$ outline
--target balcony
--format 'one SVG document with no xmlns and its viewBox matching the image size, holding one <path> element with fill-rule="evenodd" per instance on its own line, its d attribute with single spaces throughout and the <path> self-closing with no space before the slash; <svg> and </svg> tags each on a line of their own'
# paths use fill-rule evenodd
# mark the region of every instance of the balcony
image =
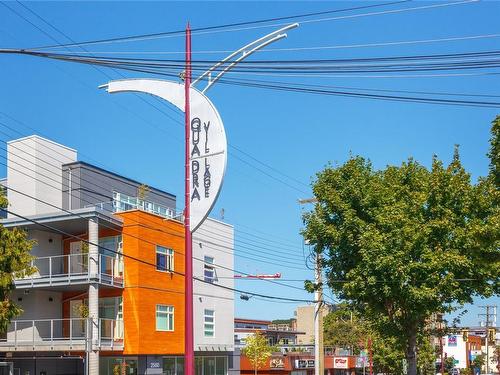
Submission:
<svg viewBox="0 0 500 375">
<path fill-rule="evenodd" d="M 176 210 L 156 203 L 135 197 L 127 196 L 123 194 L 119 194 L 117 198 L 112 201 L 101 202 L 85 206 L 88 207 L 95 207 L 105 211 L 114 213 L 117 212 L 122 212 L 132 210 L 140 210 L 178 221 L 183 222 L 183 212 L 176 212 Z"/>
<path fill-rule="evenodd" d="M 123 334 L 123 321 L 110 319 L 99 318 L 98 323 L 98 338 L 92 339 L 92 321 L 88 318 L 69 318 L 67 319 L 16 320 L 12 321 L 9 326 L 7 333 L 0 339 L 0 352 L 25 351 L 69 351 L 104 350 L 123 350 L 124 345 Z"/>
<path fill-rule="evenodd" d="M 29 276 L 15 280 L 15 288 L 53 287 L 88 284 L 88 283 L 95 282 L 108 286 L 122 288 L 124 284 L 123 271 L 123 259 L 102 254 L 99 254 L 98 263 L 98 274 L 91 274 L 89 267 L 90 258 L 88 254 L 68 254 L 66 255 L 60 255 L 35 258 L 32 262 L 32 266 L 36 269 L 35 273 Z"/>
</svg>

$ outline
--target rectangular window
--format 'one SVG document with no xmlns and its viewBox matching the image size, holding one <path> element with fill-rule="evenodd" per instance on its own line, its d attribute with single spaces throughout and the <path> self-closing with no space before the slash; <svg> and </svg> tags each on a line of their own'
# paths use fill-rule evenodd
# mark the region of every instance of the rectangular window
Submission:
<svg viewBox="0 0 500 375">
<path fill-rule="evenodd" d="M 165 305 L 156 305 L 156 331 L 174 331 L 174 307 Z"/>
<path fill-rule="evenodd" d="M 213 310 L 205 309 L 204 312 L 204 336 L 207 337 L 214 337 L 215 329 L 215 311 Z"/>
<path fill-rule="evenodd" d="M 209 256 L 204 256 L 204 281 L 212 283 L 216 281 L 216 276 L 214 264 L 214 258 Z"/>
<path fill-rule="evenodd" d="M 174 269 L 174 254 L 173 250 L 168 248 L 157 245 L 156 248 L 156 269 L 160 271 L 172 272 Z"/>
</svg>

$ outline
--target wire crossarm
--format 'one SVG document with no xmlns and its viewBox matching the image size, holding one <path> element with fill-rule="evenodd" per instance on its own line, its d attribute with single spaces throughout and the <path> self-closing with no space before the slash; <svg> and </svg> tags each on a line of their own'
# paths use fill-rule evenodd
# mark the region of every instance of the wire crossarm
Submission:
<svg viewBox="0 0 500 375">
<path fill-rule="evenodd" d="M 192 86 L 194 85 L 204 78 L 208 76 L 208 85 L 200 92 L 204 93 L 226 73 L 240 62 L 254 53 L 270 44 L 287 37 L 287 34 L 282 32 L 298 27 L 299 23 L 293 23 L 270 33 L 246 45 L 235 51 L 211 67 L 192 82 Z M 212 73 L 226 64 L 229 63 L 229 64 L 212 79 Z M 232 62 L 230 60 L 241 53 L 241 55 Z"/>
</svg>

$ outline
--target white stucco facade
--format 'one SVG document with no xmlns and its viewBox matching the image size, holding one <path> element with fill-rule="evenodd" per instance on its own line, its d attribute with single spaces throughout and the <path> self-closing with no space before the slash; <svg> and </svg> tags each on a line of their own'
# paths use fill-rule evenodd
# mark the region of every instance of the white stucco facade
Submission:
<svg viewBox="0 0 500 375">
<path fill-rule="evenodd" d="M 7 142 L 7 176 L 8 186 L 7 195 L 9 203 L 9 209 L 21 215 L 32 215 L 43 214 L 58 211 L 52 205 L 62 208 L 62 164 L 77 161 L 77 151 L 70 148 L 38 136 L 31 136 Z M 9 213 L 7 217 L 15 217 Z M 28 196 L 37 198 L 38 200 L 33 199 Z M 27 194 L 23 196 L 20 192 Z M 49 203 L 45 205 L 42 201 Z"/>
<path fill-rule="evenodd" d="M 215 286 L 219 285 L 230 288 L 234 288 L 234 274 L 233 267 L 234 231 L 232 226 L 209 217 L 193 235 L 193 276 L 212 282 L 208 283 L 194 280 L 194 339 L 196 351 L 232 351 L 234 346 L 234 291 Z M 205 331 L 205 310 L 214 311 L 214 323 L 213 336 L 207 335 Z M 215 275 L 212 281 L 205 273 L 205 257 L 213 258 L 213 266 L 207 263 L 209 275 L 212 267 Z"/>
<path fill-rule="evenodd" d="M 463 339 L 462 335 L 448 335 L 443 338 L 443 349 L 446 354 L 448 358 L 453 357 L 458 363 L 454 364 L 456 368 L 467 368 L 467 355 L 466 344 Z"/>
</svg>

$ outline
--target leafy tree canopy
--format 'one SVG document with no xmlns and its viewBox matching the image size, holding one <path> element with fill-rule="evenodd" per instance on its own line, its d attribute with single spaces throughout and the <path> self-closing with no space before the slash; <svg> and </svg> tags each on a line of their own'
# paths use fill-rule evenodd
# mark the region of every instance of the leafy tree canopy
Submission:
<svg viewBox="0 0 500 375">
<path fill-rule="evenodd" d="M 462 165 L 457 146 L 451 163 L 447 166 L 435 156 L 429 169 L 410 158 L 399 166 L 388 166 L 382 170 L 375 170 L 370 161 L 360 156 L 352 157 L 341 166 L 328 166 L 318 174 L 313 189 L 317 202 L 313 211 L 304 216 L 305 225 L 304 236 L 323 256 L 328 286 L 341 298 L 352 302 L 374 326 L 380 335 L 393 338 L 405 347 L 409 375 L 416 374 L 417 338 L 433 313 L 451 311 L 457 305 L 471 303 L 474 296 L 488 297 L 499 292 L 500 256 L 500 220 L 498 176 L 500 117 L 493 122 L 490 153 L 490 175 L 474 184 Z"/>
<path fill-rule="evenodd" d="M 14 289 L 14 279 L 29 275 L 35 271 L 31 265 L 32 257 L 30 253 L 34 242 L 27 239 L 27 232 L 17 229 L 7 229 L 0 225 L 0 333 L 6 332 L 11 320 L 22 313 L 22 309 L 10 299 L 11 294 Z M 8 203 L 3 192 L 0 192 L 0 209 L 5 209 Z"/>
<path fill-rule="evenodd" d="M 254 368 L 255 374 L 257 374 L 258 369 L 265 365 L 267 361 L 272 354 L 275 350 L 275 348 L 269 345 L 268 341 L 265 336 L 260 333 L 261 332 L 257 332 L 250 336 L 245 339 L 245 346 L 242 350 L 242 352 L 248 359 Z"/>
</svg>

